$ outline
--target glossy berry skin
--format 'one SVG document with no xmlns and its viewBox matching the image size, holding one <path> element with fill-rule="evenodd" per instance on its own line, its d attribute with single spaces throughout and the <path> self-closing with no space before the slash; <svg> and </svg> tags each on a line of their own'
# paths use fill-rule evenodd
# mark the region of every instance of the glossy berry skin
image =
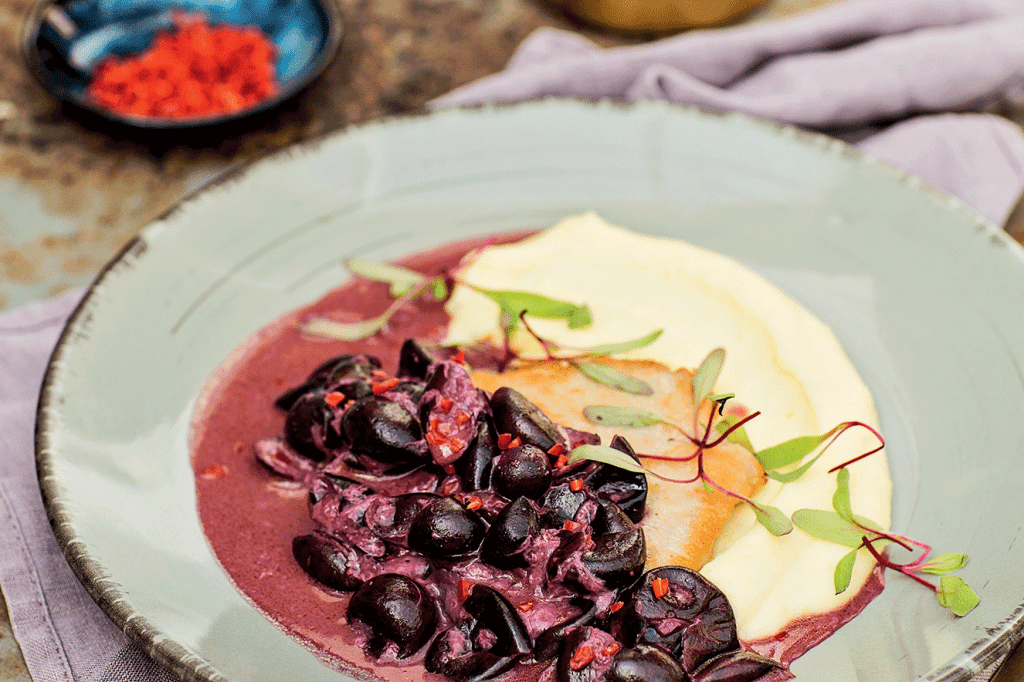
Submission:
<svg viewBox="0 0 1024 682">
<path fill-rule="evenodd" d="M 520 553 L 529 539 L 540 531 L 538 515 L 533 503 L 527 497 L 520 497 L 504 507 L 489 528 L 481 546 L 481 559 L 495 567 L 509 569 L 516 567 L 525 568 L 527 563 Z"/>
<path fill-rule="evenodd" d="M 380 398 L 367 398 L 359 401 L 346 410 L 342 418 L 342 427 L 351 445 L 352 452 L 358 455 L 364 455 L 386 464 L 413 462 L 422 458 L 422 451 L 413 445 L 423 437 L 418 420 L 399 403 Z"/>
<path fill-rule="evenodd" d="M 535 445 L 525 444 L 505 449 L 495 461 L 492 476 L 492 481 L 495 491 L 506 498 L 513 499 L 521 496 L 536 500 L 546 492 L 551 482 L 551 466 L 547 454 Z"/>
<path fill-rule="evenodd" d="M 477 513 L 467 509 L 454 499 L 446 497 L 437 497 L 420 511 L 412 521 L 408 536 L 409 547 L 435 560 L 450 559 L 467 555 L 477 550 L 483 540 L 486 530 L 486 525 Z"/>
<path fill-rule="evenodd" d="M 519 437 L 522 443 L 533 445 L 545 453 L 557 442 L 562 442 L 557 427 L 537 406 L 516 390 L 505 387 L 496 390 L 489 401 L 498 433 L 508 433 L 515 437 Z"/>
<path fill-rule="evenodd" d="M 435 633 L 437 622 L 437 609 L 433 600 L 423 587 L 410 578 L 397 574 L 381 574 L 370 579 L 352 594 L 346 613 L 348 621 L 362 623 L 370 631 L 370 637 L 365 647 L 368 653 L 376 657 L 380 656 L 389 643 L 396 645 L 398 658 L 406 658 L 425 645 Z"/>
<path fill-rule="evenodd" d="M 634 647 L 621 649 L 614 657 L 611 665 L 604 675 L 605 682 L 688 682 L 688 677 L 679 662 L 663 649 L 653 645 L 639 644 Z"/>
</svg>

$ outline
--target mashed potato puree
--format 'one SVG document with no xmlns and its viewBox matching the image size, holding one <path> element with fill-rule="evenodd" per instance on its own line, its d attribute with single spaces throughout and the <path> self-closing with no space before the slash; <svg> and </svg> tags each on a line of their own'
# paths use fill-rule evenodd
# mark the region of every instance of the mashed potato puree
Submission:
<svg viewBox="0 0 1024 682">
<path fill-rule="evenodd" d="M 856 420 L 878 427 L 873 399 L 830 329 L 767 280 L 727 257 L 678 241 L 641 235 L 609 224 L 592 212 L 568 219 L 528 239 L 512 244 L 487 248 L 468 258 L 458 277 L 465 282 L 486 288 L 522 290 L 591 306 L 594 322 L 585 329 L 569 330 L 563 321 L 530 320 L 539 335 L 563 346 L 582 347 L 631 340 L 658 328 L 665 331 L 653 344 L 624 355 L 694 369 L 711 349 L 725 348 L 726 362 L 714 390 L 735 393 L 737 402 L 763 413 L 746 426 L 755 449 L 762 449 L 794 437 L 824 433 L 841 422 Z M 861 549 L 849 589 L 836 596 L 833 581 L 834 566 L 850 549 L 814 539 L 797 528 L 784 537 L 774 537 L 756 522 L 747 505 L 741 505 L 719 537 L 712 557 L 700 571 L 727 595 L 733 607 L 741 639 L 751 641 L 772 637 L 794 619 L 835 610 L 854 598 L 876 564 L 866 550 Z M 799 508 L 830 509 L 836 478 L 826 470 L 878 445 L 864 428 L 846 431 L 801 479 L 783 486 L 770 481 L 755 500 L 776 506 L 789 516 Z M 486 338 L 500 339 L 496 303 L 467 287 L 458 286 L 449 301 L 448 343 L 467 343 Z M 851 499 L 855 513 L 890 527 L 891 485 L 886 457 L 879 453 L 851 467 Z M 539 349 L 527 335 L 518 335 L 513 344 L 524 357 L 539 357 Z"/>
</svg>

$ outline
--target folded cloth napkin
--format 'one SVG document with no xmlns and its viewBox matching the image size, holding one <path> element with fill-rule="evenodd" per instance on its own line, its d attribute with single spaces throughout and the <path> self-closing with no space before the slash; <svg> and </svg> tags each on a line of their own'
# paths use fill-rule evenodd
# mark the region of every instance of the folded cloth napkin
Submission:
<svg viewBox="0 0 1024 682">
<path fill-rule="evenodd" d="M 719 109 L 737 109 L 777 120 L 829 130 L 843 129 L 863 150 L 917 174 L 935 186 L 958 196 L 996 224 L 1003 221 L 1024 184 L 1024 137 L 1013 123 L 993 115 L 954 113 L 998 99 L 1024 75 L 1024 0 L 1003 1 L 901 0 L 852 0 L 778 23 L 692 33 L 636 47 L 601 50 L 573 34 L 543 29 L 527 39 L 503 73 L 461 88 L 433 103 L 437 107 L 491 101 L 511 101 L 553 95 L 630 99 L 657 97 Z M 17 638 L 35 681 L 170 680 L 170 676 L 123 636 L 89 598 L 64 561 L 47 523 L 36 482 L 33 455 L 34 408 L 47 358 L 81 291 L 0 315 L 0 528 L 0 581 Z M 989 670 L 975 679 L 988 680 Z"/>
</svg>

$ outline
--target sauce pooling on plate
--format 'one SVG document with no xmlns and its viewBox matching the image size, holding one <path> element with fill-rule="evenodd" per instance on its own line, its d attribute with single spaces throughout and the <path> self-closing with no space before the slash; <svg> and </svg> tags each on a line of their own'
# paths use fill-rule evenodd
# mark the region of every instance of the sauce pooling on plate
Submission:
<svg viewBox="0 0 1024 682">
<path fill-rule="evenodd" d="M 567 677 L 586 668 L 614 679 L 619 665 L 640 665 L 672 675 L 695 672 L 717 656 L 731 656 L 750 668 L 751 680 L 774 667 L 749 651 L 756 650 L 787 662 L 853 616 L 881 587 L 876 575 L 844 609 L 809 616 L 771 638 L 741 649 L 734 623 L 706 641 L 719 641 L 718 648 L 689 647 L 639 641 L 641 631 L 662 631 L 659 637 L 681 640 L 683 618 L 662 614 L 655 625 L 639 626 L 631 616 L 668 602 L 678 590 L 719 595 L 733 618 L 724 595 L 700 576 L 683 568 L 644 573 L 634 557 L 643 522 L 600 493 L 601 466 L 557 472 L 557 454 L 487 422 L 507 392 L 444 391 L 445 382 L 458 383 L 459 362 L 420 356 L 423 377 L 400 360 L 400 347 L 410 337 L 432 344 L 444 339 L 448 318 L 441 304 L 420 301 L 394 316 L 386 333 L 352 345 L 299 334 L 297 324 L 314 315 L 357 320 L 375 315 L 391 303 L 385 286 L 358 280 L 259 332 L 214 378 L 197 417 L 193 446 L 200 518 L 217 557 L 240 590 L 271 619 L 342 670 L 369 672 L 384 679 L 407 679 L 410 669 L 429 677 L 422 665 L 452 679 L 477 679 L 502 672 L 516 662 L 541 661 L 516 668 L 514 675 L 533 678 L 543 674 Z M 326 437 L 345 434 L 342 415 L 350 409 L 349 423 L 374 424 L 374 411 L 387 402 L 402 406 L 427 444 L 426 451 L 329 464 L 315 464 Z M 301 400 L 320 410 L 319 400 L 342 398 L 336 425 L 296 436 L 276 401 L 311 376 L 317 364 L 348 353 L 369 362 L 356 372 L 384 389 L 363 396 L 337 389 L 352 383 L 345 376 L 289 394 L 291 414 Z M 482 402 L 469 409 L 472 437 L 485 430 L 520 438 L 519 444 L 492 449 L 492 460 L 519 474 L 472 477 L 464 460 L 445 458 L 441 435 L 451 444 L 453 422 L 443 434 L 429 414 L 473 397 Z M 353 571 L 350 583 L 330 586 L 312 577 L 324 556 L 343 554 L 339 546 L 360 547 L 361 556 L 376 556 L 373 571 Z M 401 628 L 374 620 L 381 599 L 404 594 L 407 603 L 452 603 L 430 618 L 424 611 Z M 411 258 L 404 264 L 428 272 L 451 267 L 476 244 L 465 244 Z M 458 521 L 469 529 L 463 546 L 442 551 L 431 545 L 429 526 Z M 533 524 L 537 525 L 529 547 L 540 557 L 560 556 L 563 561 L 528 561 L 528 551 L 496 551 L 511 544 L 509 527 Z M 598 542 L 634 551 L 633 565 L 597 566 Z M 569 447 L 591 436 L 565 427 L 556 430 L 558 444 Z M 520 471 L 544 467 L 549 467 L 545 484 L 532 486 Z M 375 531 L 362 539 L 355 530 L 368 516 Z M 485 614 L 509 612 L 501 626 L 485 621 Z M 566 508 L 563 498 L 583 495 L 587 504 Z M 411 526 L 395 528 L 394 518 L 405 514 Z M 435 390 L 424 415 L 423 394 Z M 553 639 L 565 640 L 555 653 L 549 650 Z M 313 449 L 295 458 L 304 440 Z M 495 527 L 506 531 L 500 542 L 493 540 Z M 251 454 L 256 441 L 262 462 Z M 527 599 L 531 587 L 542 599 Z M 455 438 L 467 447 L 472 438 Z"/>
</svg>

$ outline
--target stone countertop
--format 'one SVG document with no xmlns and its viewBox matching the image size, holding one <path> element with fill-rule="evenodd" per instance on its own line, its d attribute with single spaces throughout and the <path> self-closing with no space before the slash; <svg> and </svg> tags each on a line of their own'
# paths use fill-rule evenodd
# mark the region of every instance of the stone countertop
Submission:
<svg viewBox="0 0 1024 682">
<path fill-rule="evenodd" d="M 552 26 L 577 30 L 603 45 L 626 44 L 628 40 L 589 31 L 534 0 L 339 0 L 345 23 L 345 36 L 337 58 L 313 86 L 271 114 L 215 140 L 169 141 L 165 138 L 134 139 L 116 130 L 101 130 L 64 109 L 37 84 L 24 67 L 19 50 L 21 28 L 36 0 L 0 1 L 0 311 L 88 283 L 140 228 L 197 187 L 229 168 L 287 145 L 382 116 L 421 110 L 425 102 L 457 86 L 501 69 L 522 39 L 539 26 Z M 30 678 L 13 635 L 3 599 L 0 594 L 0 682 L 29 682 Z M 767 21 L 838 0 L 772 0 L 747 21 Z"/>
</svg>

